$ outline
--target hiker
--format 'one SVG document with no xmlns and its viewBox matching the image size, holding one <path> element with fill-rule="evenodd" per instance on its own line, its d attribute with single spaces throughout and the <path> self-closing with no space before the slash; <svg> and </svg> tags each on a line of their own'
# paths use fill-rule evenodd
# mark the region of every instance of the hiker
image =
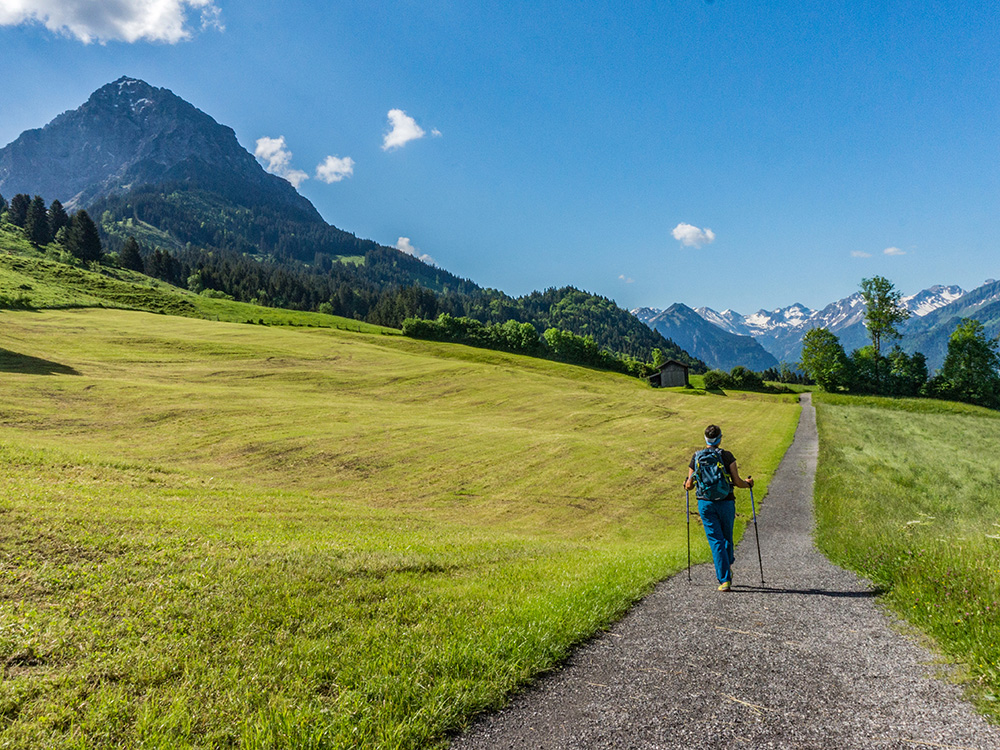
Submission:
<svg viewBox="0 0 1000 750">
<path fill-rule="evenodd" d="M 704 432 L 707 447 L 693 454 L 689 467 L 689 474 L 683 485 L 689 491 L 695 488 L 699 512 L 713 556 L 720 591 L 729 591 L 732 583 L 731 566 L 735 559 L 733 538 L 735 517 L 735 496 L 732 487 L 749 488 L 753 486 L 753 479 L 749 475 L 745 481 L 739 475 L 736 460 L 732 453 L 719 447 L 722 437 L 722 430 L 717 425 L 709 425 Z"/>
</svg>

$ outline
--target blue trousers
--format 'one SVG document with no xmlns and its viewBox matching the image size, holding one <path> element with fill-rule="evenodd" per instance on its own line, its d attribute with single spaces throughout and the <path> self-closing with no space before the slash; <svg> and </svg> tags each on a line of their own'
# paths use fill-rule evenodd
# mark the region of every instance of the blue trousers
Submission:
<svg viewBox="0 0 1000 750">
<path fill-rule="evenodd" d="M 715 566 L 717 578 L 720 583 L 731 581 L 732 576 L 730 567 L 735 559 L 733 538 L 735 517 L 735 501 L 708 501 L 698 499 L 698 509 L 711 550 Z"/>
</svg>

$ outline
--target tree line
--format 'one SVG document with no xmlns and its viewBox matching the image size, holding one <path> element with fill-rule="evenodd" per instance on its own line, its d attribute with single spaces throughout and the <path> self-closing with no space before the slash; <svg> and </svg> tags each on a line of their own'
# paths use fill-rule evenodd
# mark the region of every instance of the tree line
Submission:
<svg viewBox="0 0 1000 750">
<path fill-rule="evenodd" d="M 43 198 L 37 195 L 15 194 L 8 203 L 0 194 L 0 217 L 12 224 L 23 229 L 28 239 L 37 246 L 43 246 L 55 242 L 81 262 L 100 262 L 103 250 L 98 228 L 85 210 L 76 211 L 72 216 L 68 215 L 60 201 L 55 200 L 47 207 Z"/>
<path fill-rule="evenodd" d="M 532 323 L 509 320 L 502 323 L 486 323 L 467 317 L 456 317 L 443 313 L 433 320 L 411 317 L 403 321 L 402 334 L 415 338 L 444 341 L 533 356 L 624 373 L 636 377 L 644 377 L 653 373 L 653 365 L 625 355 L 616 354 L 600 346 L 591 335 L 583 336 L 553 327 L 547 328 L 541 335 Z M 664 355 L 657 348 L 653 353 L 654 360 Z"/>
<path fill-rule="evenodd" d="M 901 295 L 887 278 L 877 276 L 861 282 L 861 294 L 866 304 L 865 323 L 871 342 L 848 355 L 836 335 L 826 328 L 815 328 L 805 334 L 799 366 L 826 391 L 904 397 L 928 397 L 960 401 L 996 409 L 1000 407 L 1000 341 L 986 335 L 984 326 L 975 319 L 960 319 L 949 339 L 947 354 L 940 370 L 932 376 L 928 372 L 926 358 L 920 351 L 909 355 L 896 344 L 884 355 L 883 347 L 901 337 L 896 327 L 910 316 L 900 302 Z"/>
<path fill-rule="evenodd" d="M 127 221 L 102 220 L 103 235 L 84 209 L 67 218 L 59 200 L 46 209 L 43 198 L 19 195 L 3 206 L 9 221 L 23 228 L 31 241 L 41 248 L 55 240 L 79 262 L 98 262 L 130 269 L 201 294 L 226 297 L 259 305 L 332 314 L 399 329 L 407 318 L 437 319 L 441 315 L 475 320 L 485 325 L 530 324 L 540 337 L 550 328 L 593 340 L 599 349 L 606 349 L 624 360 L 649 361 L 655 348 L 701 372 L 705 365 L 619 307 L 611 300 L 570 287 L 552 288 L 515 299 L 495 289 L 485 289 L 396 250 L 366 241 L 355 244 L 352 236 L 330 227 L 345 242 L 337 247 L 363 251 L 362 255 L 345 261 L 316 250 L 310 263 L 223 248 L 205 249 L 190 245 L 172 250 L 148 246 L 121 231 L 135 225 Z M 149 193 L 129 196 L 148 211 L 145 218 L 156 218 L 155 209 L 167 210 Z M 185 193 L 184 200 L 204 211 L 204 200 Z M 176 221 L 187 221 L 181 211 L 169 214 Z M 125 198 L 104 199 L 109 207 Z M 304 245 L 296 253 L 305 255 Z"/>
</svg>

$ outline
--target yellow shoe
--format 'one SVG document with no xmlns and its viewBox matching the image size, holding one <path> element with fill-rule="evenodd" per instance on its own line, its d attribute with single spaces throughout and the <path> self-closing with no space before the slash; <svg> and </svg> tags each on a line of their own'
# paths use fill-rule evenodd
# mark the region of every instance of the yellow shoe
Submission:
<svg viewBox="0 0 1000 750">
<path fill-rule="evenodd" d="M 726 581 L 718 586 L 718 591 L 723 591 L 727 592 L 731 590 L 731 581 Z"/>
</svg>

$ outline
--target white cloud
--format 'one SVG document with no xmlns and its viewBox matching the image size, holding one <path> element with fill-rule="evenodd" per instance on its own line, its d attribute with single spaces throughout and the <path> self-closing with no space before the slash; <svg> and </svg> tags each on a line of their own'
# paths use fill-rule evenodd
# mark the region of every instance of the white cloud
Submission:
<svg viewBox="0 0 1000 750">
<path fill-rule="evenodd" d="M 210 0 L 0 0 L 0 26 L 40 23 L 53 32 L 76 38 L 86 44 L 93 42 L 122 41 L 131 43 L 141 41 L 175 43 L 192 38 L 188 16 L 191 11 L 200 11 L 201 30 L 209 28 L 224 30 L 220 9 Z"/>
<path fill-rule="evenodd" d="M 888 247 L 882 252 L 886 255 L 894 256 L 898 256 L 905 255 L 905 251 L 897 247 Z"/>
<path fill-rule="evenodd" d="M 671 232 L 673 237 L 683 245 L 689 247 L 699 248 L 714 241 L 716 237 L 715 233 L 709 228 L 701 229 L 692 225 L 681 222 Z"/>
<path fill-rule="evenodd" d="M 406 114 L 403 110 L 393 109 L 388 112 L 390 130 L 385 134 L 382 147 L 384 151 L 399 148 L 412 140 L 420 139 L 425 135 L 425 131 L 417 125 L 414 119 Z"/>
<path fill-rule="evenodd" d="M 622 274 L 617 278 L 627 284 L 631 284 L 635 281 L 634 279 L 623 274 Z"/>
<path fill-rule="evenodd" d="M 436 128 L 432 129 L 431 134 L 434 137 L 441 137 L 442 133 L 439 129 Z"/>
<path fill-rule="evenodd" d="M 263 137 L 257 140 L 254 154 L 262 163 L 268 172 L 287 180 L 297 189 L 300 184 L 309 178 L 308 174 L 303 171 L 292 168 L 290 164 L 292 156 L 286 145 L 284 135 L 277 138 Z"/>
<path fill-rule="evenodd" d="M 327 156 L 324 162 L 317 166 L 316 174 L 316 178 L 328 184 L 341 181 L 347 177 L 351 177 L 353 174 L 355 163 L 353 159 L 349 157 L 340 158 L 335 156 Z"/>
<path fill-rule="evenodd" d="M 420 250 L 412 245 L 410 238 L 406 237 L 399 237 L 395 246 L 398 250 L 415 257 L 425 263 L 436 265 L 436 263 L 432 257 L 427 254 L 422 254 Z"/>
<path fill-rule="evenodd" d="M 869 258 L 873 256 L 869 253 L 862 251 L 855 250 L 850 253 L 851 257 L 856 258 Z"/>
</svg>

